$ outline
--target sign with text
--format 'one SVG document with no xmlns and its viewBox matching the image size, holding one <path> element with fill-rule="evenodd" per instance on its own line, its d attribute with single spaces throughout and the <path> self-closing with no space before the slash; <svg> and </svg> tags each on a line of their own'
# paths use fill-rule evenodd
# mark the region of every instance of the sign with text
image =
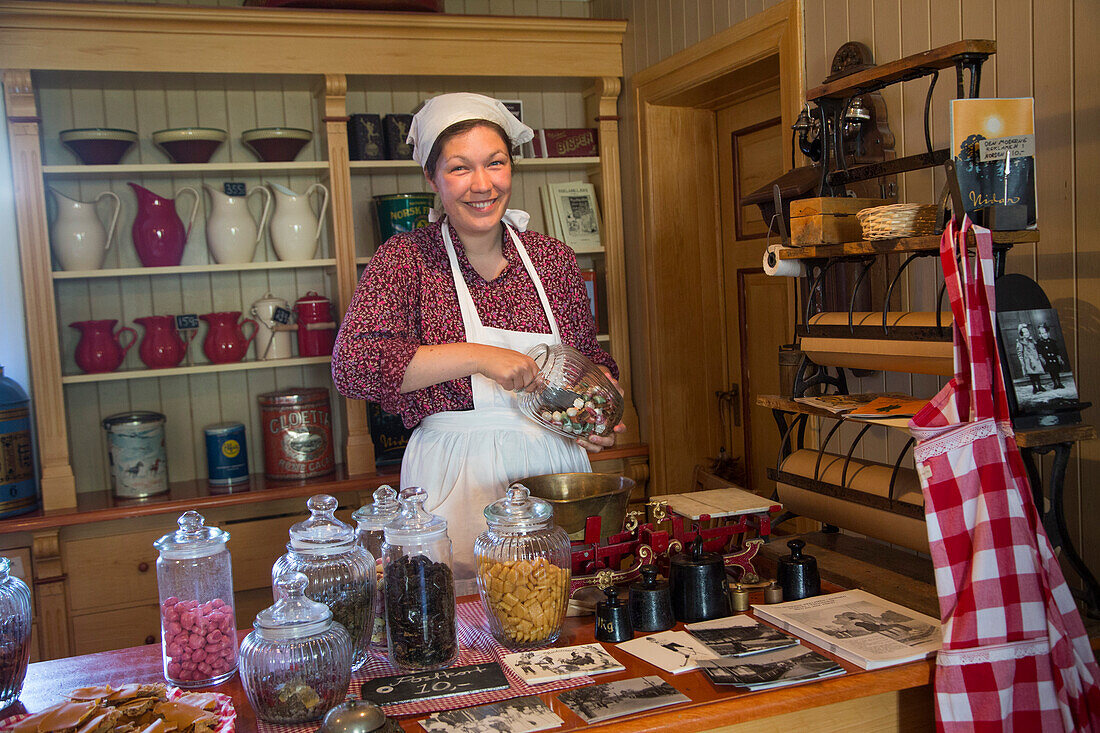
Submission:
<svg viewBox="0 0 1100 733">
<path fill-rule="evenodd" d="M 390 705 L 464 694 L 505 689 L 509 684 L 499 664 L 494 662 L 377 678 L 363 682 L 361 689 L 362 699 L 378 705 Z"/>
<path fill-rule="evenodd" d="M 197 314 L 183 314 L 175 316 L 176 326 L 177 330 L 183 331 L 190 330 L 197 330 L 200 326 Z"/>
</svg>

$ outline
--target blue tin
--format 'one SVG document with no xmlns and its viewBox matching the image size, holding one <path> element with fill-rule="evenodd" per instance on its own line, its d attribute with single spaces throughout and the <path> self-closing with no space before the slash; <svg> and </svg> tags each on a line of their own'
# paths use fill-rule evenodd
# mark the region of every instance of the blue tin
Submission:
<svg viewBox="0 0 1100 733">
<path fill-rule="evenodd" d="M 26 394 L 14 380 L 3 376 L 3 368 L 0 366 L 0 518 L 18 515 L 35 510 L 38 506 L 39 499 L 35 477 L 29 406 L 29 400 Z"/>
<path fill-rule="evenodd" d="M 249 468 L 247 454 L 245 429 L 243 424 L 238 422 L 224 422 L 204 428 L 209 482 L 214 485 L 223 486 L 248 482 L 249 478 Z"/>
</svg>

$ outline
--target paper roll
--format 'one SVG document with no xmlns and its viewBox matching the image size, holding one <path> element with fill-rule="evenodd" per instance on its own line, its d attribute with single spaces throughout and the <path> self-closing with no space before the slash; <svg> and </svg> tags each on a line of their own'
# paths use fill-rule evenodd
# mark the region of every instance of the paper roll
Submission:
<svg viewBox="0 0 1100 733">
<path fill-rule="evenodd" d="M 800 342 L 802 352 L 818 365 L 885 371 L 908 372 L 946 376 L 954 374 L 953 347 L 952 342 L 907 340 L 815 337 L 803 337 Z"/>
<path fill-rule="evenodd" d="M 803 277 L 806 273 L 805 263 L 801 260 L 796 259 L 780 260 L 777 252 L 782 249 L 782 245 L 770 245 L 763 255 L 763 268 L 768 275 L 772 276 L 795 277 Z"/>
</svg>

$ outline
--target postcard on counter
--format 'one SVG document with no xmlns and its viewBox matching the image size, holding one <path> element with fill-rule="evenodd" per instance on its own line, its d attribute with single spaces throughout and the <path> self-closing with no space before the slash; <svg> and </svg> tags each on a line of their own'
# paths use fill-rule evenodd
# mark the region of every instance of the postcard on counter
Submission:
<svg viewBox="0 0 1100 733">
<path fill-rule="evenodd" d="M 361 686 L 361 699 L 380 705 L 389 705 L 433 699 L 443 697 L 504 689 L 509 687 L 509 683 L 500 665 L 495 661 L 446 669 L 409 673 L 377 678 L 365 681 Z"/>
<path fill-rule="evenodd" d="M 738 657 L 789 648 L 799 644 L 799 640 L 795 637 L 761 623 L 746 615 L 740 615 L 689 624 L 685 627 L 688 633 L 718 655 L 724 657 Z"/>
<path fill-rule="evenodd" d="M 620 649 L 668 672 L 675 674 L 699 669 L 699 660 L 715 658 L 719 655 L 684 631 L 664 631 L 626 641 L 615 645 Z"/>
<path fill-rule="evenodd" d="M 568 690 L 557 695 L 558 699 L 589 724 L 604 721 L 612 718 L 684 702 L 690 702 L 690 698 L 677 691 L 674 687 L 658 676 L 649 676 L 595 685 L 589 685 Z"/>
<path fill-rule="evenodd" d="M 529 733 L 560 727 L 564 721 L 558 716 L 537 696 L 532 695 L 484 705 L 434 713 L 419 723 L 428 733 L 478 733 L 489 730 L 504 731 L 511 733 Z"/>
<path fill-rule="evenodd" d="M 731 685 L 747 687 L 752 690 L 758 690 L 843 674 L 843 668 L 832 660 L 806 647 L 798 646 L 791 648 L 738 658 L 720 658 L 701 662 L 701 668 L 711 681 L 718 685 Z"/>
<path fill-rule="evenodd" d="M 502 662 L 528 684 L 535 684 L 595 674 L 621 671 L 626 669 L 598 643 L 583 645 L 521 652 L 505 655 Z"/>
</svg>

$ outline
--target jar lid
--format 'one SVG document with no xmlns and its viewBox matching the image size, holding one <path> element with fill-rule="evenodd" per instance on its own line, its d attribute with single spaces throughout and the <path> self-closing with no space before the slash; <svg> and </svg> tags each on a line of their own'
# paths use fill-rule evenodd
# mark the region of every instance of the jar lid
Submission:
<svg viewBox="0 0 1100 733">
<path fill-rule="evenodd" d="M 549 525 L 553 518 L 553 508 L 549 503 L 537 497 L 531 497 L 529 488 L 519 483 L 513 483 L 503 498 L 486 506 L 483 512 L 489 526 L 494 529 L 511 530 L 537 529 Z"/>
<path fill-rule="evenodd" d="M 352 518 L 356 521 L 362 530 L 381 530 L 390 522 L 400 509 L 400 505 L 397 499 L 397 493 L 389 484 L 384 484 L 373 492 L 373 503 L 365 505 L 352 514 Z"/>
<path fill-rule="evenodd" d="M 334 514 L 338 507 L 338 500 L 331 495 L 321 494 L 310 497 L 307 502 L 311 515 L 309 519 L 295 524 L 289 530 L 290 539 L 289 548 L 295 551 L 311 551 L 326 555 L 330 552 L 343 551 L 355 540 L 354 530 L 348 525 L 336 518 Z"/>
<path fill-rule="evenodd" d="M 178 518 L 179 529 L 163 536 L 154 542 L 154 546 L 164 558 L 177 559 L 190 559 L 204 557 L 222 551 L 230 537 L 229 533 L 219 528 L 205 526 L 205 517 L 194 511 L 188 511 Z"/>
<path fill-rule="evenodd" d="M 262 406 L 295 406 L 328 401 L 329 395 L 327 388 L 321 387 L 314 388 L 297 388 L 267 392 L 257 395 L 258 402 Z"/>
<path fill-rule="evenodd" d="M 315 303 L 332 303 L 329 299 L 321 295 L 315 291 L 308 291 L 307 294 L 299 298 L 296 302 L 296 304 Z"/>
<path fill-rule="evenodd" d="M 291 571 L 281 574 L 275 581 L 275 596 L 279 599 L 271 606 L 259 612 L 255 618 L 253 626 L 262 638 L 273 640 L 285 640 L 317 635 L 329 629 L 333 622 L 332 612 L 326 604 L 314 601 L 304 595 L 309 582 L 307 577 L 302 573 Z"/>
<path fill-rule="evenodd" d="M 263 298 L 259 299 L 252 304 L 254 307 L 265 304 L 279 305 L 283 307 L 287 307 L 287 301 L 274 295 L 268 291 Z"/>
<path fill-rule="evenodd" d="M 104 418 L 102 422 L 104 428 L 109 429 L 113 427 L 159 423 L 166 421 L 165 415 L 157 412 L 149 411 L 132 411 L 134 412 L 118 413 Z"/>
<path fill-rule="evenodd" d="M 208 435 L 221 435 L 245 428 L 242 422 L 220 422 L 204 427 L 204 433 Z"/>
<path fill-rule="evenodd" d="M 385 541 L 391 545 L 400 545 L 421 543 L 435 539 L 447 533 L 447 521 L 442 517 L 431 513 L 423 508 L 428 495 L 422 487 L 406 487 L 400 493 L 400 510 L 384 528 Z"/>
</svg>

